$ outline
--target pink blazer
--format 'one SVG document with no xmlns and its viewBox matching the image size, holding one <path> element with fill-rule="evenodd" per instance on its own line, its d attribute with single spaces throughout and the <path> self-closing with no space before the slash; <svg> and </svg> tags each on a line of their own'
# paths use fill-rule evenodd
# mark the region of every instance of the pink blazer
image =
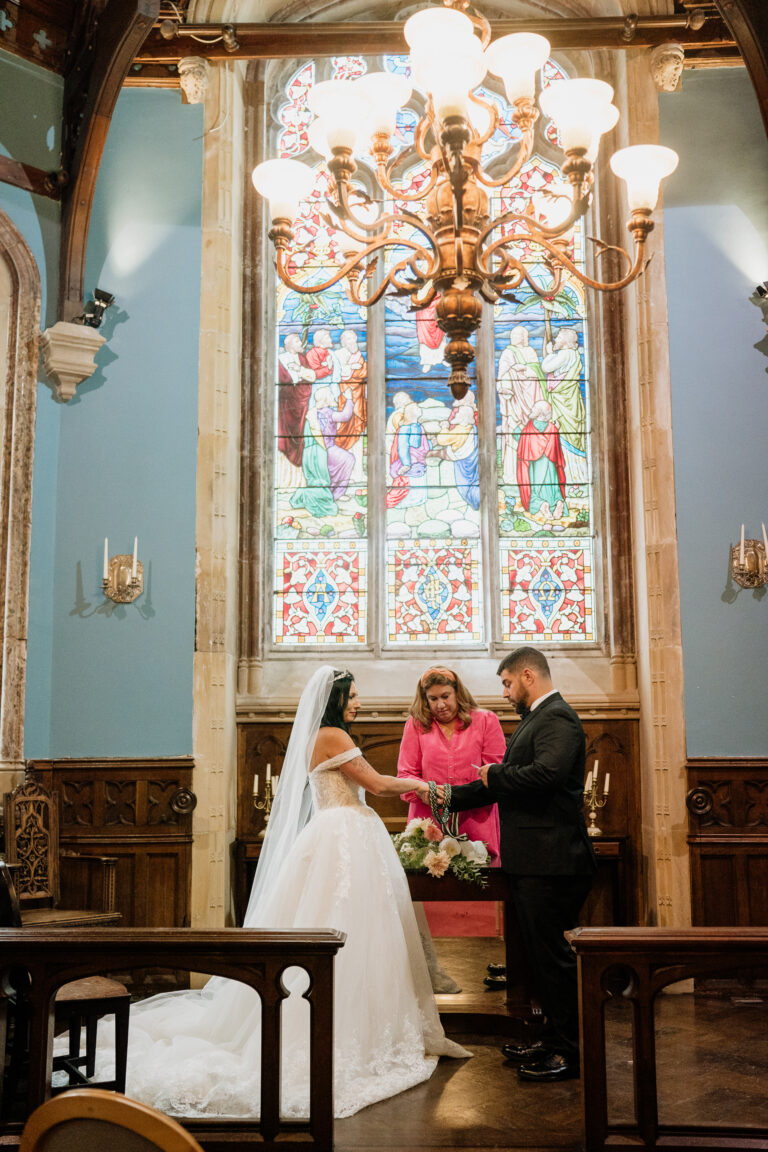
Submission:
<svg viewBox="0 0 768 1152">
<path fill-rule="evenodd" d="M 491 712 L 474 710 L 468 727 L 456 727 L 451 740 L 446 739 L 438 722 L 434 722 L 425 733 L 411 717 L 406 723 L 399 753 L 397 773 L 398 777 L 416 777 L 441 783 L 462 784 L 478 780 L 477 768 L 471 766 L 503 762 L 506 749 L 506 741 L 498 718 Z M 462 813 L 459 820 L 459 832 L 487 843 L 491 855 L 491 864 L 496 865 L 499 859 L 499 823 L 497 806 L 494 804 Z M 408 819 L 431 816 L 429 807 L 419 801 L 413 792 L 402 795 L 403 800 L 409 801 Z"/>
</svg>

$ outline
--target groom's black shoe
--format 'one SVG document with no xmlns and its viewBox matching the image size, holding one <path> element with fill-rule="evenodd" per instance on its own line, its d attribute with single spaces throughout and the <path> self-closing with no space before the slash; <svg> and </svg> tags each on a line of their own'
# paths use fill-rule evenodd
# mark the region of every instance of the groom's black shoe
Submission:
<svg viewBox="0 0 768 1152">
<path fill-rule="evenodd" d="M 487 964 L 487 971 L 490 976 L 506 976 L 506 964 L 492 962 Z"/>
<path fill-rule="evenodd" d="M 529 1064 L 523 1064 L 518 1067 L 518 1077 L 522 1080 L 534 1082 L 546 1082 L 580 1078 L 580 1067 L 578 1061 L 558 1053 L 551 1053 L 540 1060 Z"/>
<path fill-rule="evenodd" d="M 532 1041 L 526 1044 L 505 1043 L 501 1048 L 501 1052 L 505 1060 L 519 1064 L 531 1064 L 539 1061 L 548 1055 L 548 1051 L 541 1041 Z"/>
</svg>

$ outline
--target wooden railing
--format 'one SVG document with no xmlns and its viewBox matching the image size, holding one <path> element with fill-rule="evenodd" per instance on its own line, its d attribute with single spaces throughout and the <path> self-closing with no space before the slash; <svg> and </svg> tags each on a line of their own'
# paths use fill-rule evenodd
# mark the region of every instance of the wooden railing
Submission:
<svg viewBox="0 0 768 1152">
<path fill-rule="evenodd" d="M 259 1118 L 234 1121 L 214 1120 L 181 1121 L 193 1132 L 207 1152 L 258 1149 L 262 1152 L 289 1144 L 293 1152 L 333 1148 L 333 963 L 336 952 L 345 942 L 345 934 L 336 931 L 266 932 L 244 929 L 219 930 L 114 928 L 41 930 L 20 928 L 0 931 L 0 974 L 19 966 L 29 971 L 31 983 L 31 1015 L 27 1114 L 49 1097 L 53 1039 L 54 999 L 57 989 L 65 983 L 97 974 L 123 972 L 157 966 L 231 978 L 255 988 L 261 999 L 261 1093 Z M 286 968 L 297 965 L 308 973 L 309 985 L 304 997 L 310 1004 L 310 1114 L 307 1122 L 280 1119 L 280 1005 L 285 996 L 280 977 Z M 0 1134 L 12 1134 L 18 1125 L 7 1125 Z"/>
<path fill-rule="evenodd" d="M 768 967 L 768 928 L 701 928 L 679 929 L 630 928 L 579 928 L 567 934 L 578 957 L 579 967 L 584 1115 L 587 1152 L 597 1152 L 624 1147 L 680 1152 L 696 1148 L 714 1152 L 719 1149 L 762 1150 L 768 1148 L 767 1132 L 752 1126 L 660 1124 L 657 1087 L 654 1009 L 656 996 L 667 986 L 685 979 Z M 609 1097 L 606 1061 L 606 1006 L 616 996 L 632 1004 L 632 1074 L 634 1094 L 634 1119 L 609 1123 Z"/>
</svg>

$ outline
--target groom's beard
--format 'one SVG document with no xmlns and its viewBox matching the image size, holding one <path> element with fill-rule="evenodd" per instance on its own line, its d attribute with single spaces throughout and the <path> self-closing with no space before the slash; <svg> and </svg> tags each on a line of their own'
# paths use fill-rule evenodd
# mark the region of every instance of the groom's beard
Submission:
<svg viewBox="0 0 768 1152">
<path fill-rule="evenodd" d="M 521 719 L 525 718 L 530 712 L 530 709 L 527 704 L 523 700 L 515 702 L 515 709 Z"/>
</svg>

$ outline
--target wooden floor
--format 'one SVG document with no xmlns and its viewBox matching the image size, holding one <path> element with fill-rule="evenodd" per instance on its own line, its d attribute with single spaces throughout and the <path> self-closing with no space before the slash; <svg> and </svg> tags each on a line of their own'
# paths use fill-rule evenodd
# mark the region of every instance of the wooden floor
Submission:
<svg viewBox="0 0 768 1152">
<path fill-rule="evenodd" d="M 470 1152 L 490 1149 L 579 1150 L 584 1146 L 580 1081 L 538 1085 L 520 1082 L 513 1067 L 502 1061 L 498 1041 L 469 1036 L 466 1044 L 475 1054 L 469 1061 L 442 1060 L 430 1081 L 335 1124 L 336 1148 L 345 1152 L 372 1152 L 384 1149 L 413 1152 L 454 1149 Z M 660 997 L 657 1030 L 660 1118 L 665 1122 L 741 1123 L 768 1132 L 768 1002 L 759 996 L 705 998 L 688 993 Z M 438 1000 L 452 1005 L 464 998 L 471 1002 L 501 1000 L 502 993 L 481 991 L 486 961 L 499 958 L 500 941 L 472 940 L 436 942 L 444 967 L 463 985 L 462 997 Z M 607 1020 L 613 1118 L 631 1115 L 630 1070 L 631 1055 L 628 1004 L 619 1001 Z"/>
</svg>

